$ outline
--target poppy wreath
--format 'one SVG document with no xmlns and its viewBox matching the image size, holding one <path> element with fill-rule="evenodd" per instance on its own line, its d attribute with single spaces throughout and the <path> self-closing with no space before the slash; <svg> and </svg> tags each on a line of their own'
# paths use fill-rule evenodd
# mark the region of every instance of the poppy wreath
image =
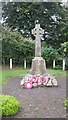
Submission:
<svg viewBox="0 0 68 120">
<path fill-rule="evenodd" d="M 47 76 L 42 75 L 36 76 L 38 75 L 26 75 L 28 76 L 24 77 L 23 78 L 21 81 L 20 85 L 24 86 L 23 87 L 23 88 L 28 89 L 30 89 L 34 87 L 38 87 L 40 85 L 46 85 L 47 78 L 45 77 Z"/>
</svg>

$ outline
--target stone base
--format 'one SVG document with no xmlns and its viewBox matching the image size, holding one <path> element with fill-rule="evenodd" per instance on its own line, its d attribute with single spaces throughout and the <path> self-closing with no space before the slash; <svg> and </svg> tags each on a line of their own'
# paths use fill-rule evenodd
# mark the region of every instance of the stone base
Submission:
<svg viewBox="0 0 68 120">
<path fill-rule="evenodd" d="M 42 75 L 46 73 L 46 69 L 45 60 L 41 57 L 35 57 L 32 61 L 32 69 L 31 67 L 30 73 L 33 74 L 38 75 L 38 74 Z"/>
</svg>

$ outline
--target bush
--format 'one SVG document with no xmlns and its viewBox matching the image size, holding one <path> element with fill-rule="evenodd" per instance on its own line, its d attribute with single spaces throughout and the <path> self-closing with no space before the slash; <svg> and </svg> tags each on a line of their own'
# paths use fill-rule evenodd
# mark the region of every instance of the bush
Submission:
<svg viewBox="0 0 68 120">
<path fill-rule="evenodd" d="M 1 115 L 4 116 L 12 116 L 16 114 L 20 108 L 20 105 L 16 98 L 12 97 L 14 96 L 6 95 L 0 95 L 0 111 L 1 109 L 0 113 L 0 117 Z"/>
<path fill-rule="evenodd" d="M 59 65 L 56 65 L 54 69 L 56 70 L 61 69 L 63 68 Z"/>
<path fill-rule="evenodd" d="M 64 103 L 64 105 L 67 109 L 68 107 L 68 98 L 65 98 Z"/>
</svg>

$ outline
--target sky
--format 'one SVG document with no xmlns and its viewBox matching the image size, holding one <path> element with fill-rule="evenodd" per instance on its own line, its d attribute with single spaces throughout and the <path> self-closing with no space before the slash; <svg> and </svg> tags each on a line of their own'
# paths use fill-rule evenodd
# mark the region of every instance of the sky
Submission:
<svg viewBox="0 0 68 120">
<path fill-rule="evenodd" d="M 67 0 L 62 0 L 62 2 L 67 2 Z"/>
</svg>

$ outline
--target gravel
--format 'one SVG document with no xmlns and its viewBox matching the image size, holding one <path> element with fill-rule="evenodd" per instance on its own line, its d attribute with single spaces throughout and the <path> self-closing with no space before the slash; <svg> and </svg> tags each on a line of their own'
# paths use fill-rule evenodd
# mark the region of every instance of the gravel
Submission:
<svg viewBox="0 0 68 120">
<path fill-rule="evenodd" d="M 18 99 L 20 103 L 21 106 L 20 111 L 12 118 L 66 118 L 66 109 L 64 107 L 64 100 L 66 96 L 66 78 L 62 76 L 56 76 L 56 78 L 58 82 L 58 87 L 43 87 L 39 88 L 41 87 L 30 89 L 23 89 L 21 85 L 20 87 L 20 82 L 22 78 L 23 77 L 14 77 L 13 79 L 13 77 L 9 79 L 5 85 L 3 86 L 2 90 L 2 94 L 5 94 L 12 95 Z"/>
</svg>

